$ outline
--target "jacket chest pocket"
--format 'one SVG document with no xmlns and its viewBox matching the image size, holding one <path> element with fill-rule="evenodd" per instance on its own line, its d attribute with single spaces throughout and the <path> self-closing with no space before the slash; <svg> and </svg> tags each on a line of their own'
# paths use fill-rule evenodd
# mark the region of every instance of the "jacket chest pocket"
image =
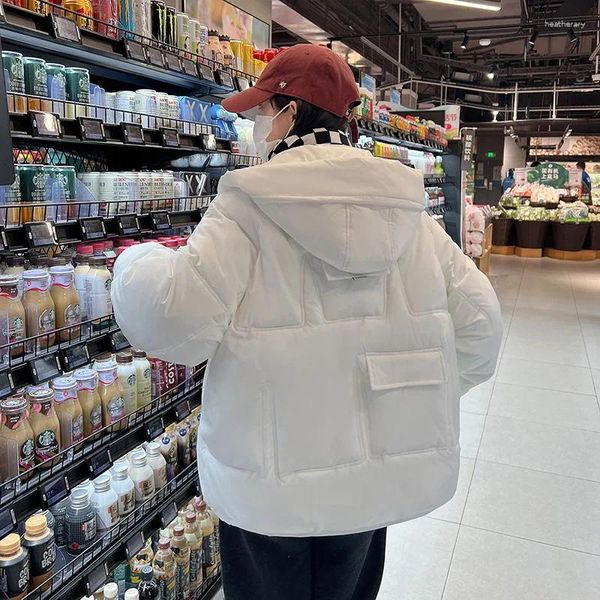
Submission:
<svg viewBox="0 0 600 600">
<path fill-rule="evenodd" d="M 366 354 L 367 377 L 365 395 L 369 424 L 370 450 L 374 456 L 390 455 L 424 451 L 452 446 L 456 443 L 457 432 L 453 431 L 451 417 L 452 390 L 448 380 L 445 361 L 442 348 L 401 352 L 371 353 Z"/>
</svg>

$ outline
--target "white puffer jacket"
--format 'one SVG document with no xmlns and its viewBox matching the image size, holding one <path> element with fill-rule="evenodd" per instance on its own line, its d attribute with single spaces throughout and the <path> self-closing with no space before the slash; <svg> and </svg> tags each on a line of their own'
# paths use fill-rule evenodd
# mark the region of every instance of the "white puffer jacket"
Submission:
<svg viewBox="0 0 600 600">
<path fill-rule="evenodd" d="M 184 249 L 175 252 L 153 243 L 128 249 L 116 262 L 112 297 L 117 320 L 131 343 L 164 360 L 193 365 L 210 358 L 203 393 L 203 408 L 198 445 L 200 477 L 205 498 L 222 520 L 247 530 L 269 535 L 296 536 L 344 534 L 377 528 L 423 515 L 449 500 L 455 492 L 459 463 L 459 396 L 494 373 L 503 328 L 498 301 L 487 279 L 423 210 L 423 177 L 397 162 L 374 158 L 367 152 L 343 146 L 319 145 L 287 150 L 264 165 L 227 174 L 221 181 L 219 193 Z"/>
</svg>

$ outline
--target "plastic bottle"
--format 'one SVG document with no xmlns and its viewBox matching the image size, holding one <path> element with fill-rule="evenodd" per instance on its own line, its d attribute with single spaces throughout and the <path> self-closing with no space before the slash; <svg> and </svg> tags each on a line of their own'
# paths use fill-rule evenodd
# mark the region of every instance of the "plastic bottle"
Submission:
<svg viewBox="0 0 600 600">
<path fill-rule="evenodd" d="M 170 481 L 176 476 L 179 471 L 178 465 L 177 446 L 176 440 L 170 435 L 164 435 L 161 440 L 161 445 L 160 449 L 161 453 L 165 459 L 167 467 L 167 480 Z"/>
<path fill-rule="evenodd" d="M 96 512 L 89 499 L 89 494 L 87 490 L 81 489 L 76 489 L 71 493 L 70 500 L 65 516 L 65 530 L 68 553 L 74 555 L 84 552 L 94 541 L 96 537 Z"/>
<path fill-rule="evenodd" d="M 56 545 L 54 533 L 48 526 L 47 518 L 42 514 L 35 514 L 26 520 L 25 525 L 25 533 L 23 537 L 23 546 L 28 549 L 30 557 L 30 569 L 29 590 L 32 591 L 46 582 L 49 583 L 41 589 L 45 590 L 49 589 L 50 584 L 48 581 L 52 577 L 56 558 Z"/>
<path fill-rule="evenodd" d="M 103 596 L 104 600 L 117 600 L 118 596 L 118 585 L 112 582 L 104 585 Z"/>
<path fill-rule="evenodd" d="M 154 476 L 154 482 L 155 490 L 161 490 L 167 483 L 167 466 L 165 458 L 162 455 L 160 451 L 160 444 L 157 442 L 151 442 L 146 447 L 148 463 L 152 469 Z"/>
<path fill-rule="evenodd" d="M 136 589 L 132 588 L 125 591 L 124 600 L 139 600 L 140 598 L 139 591 Z"/>
<path fill-rule="evenodd" d="M 158 544 L 158 549 L 155 555 L 153 564 L 154 576 L 158 583 L 161 594 L 161 600 L 176 600 L 176 567 L 175 558 L 170 546 L 170 539 L 160 536 Z"/>
<path fill-rule="evenodd" d="M 200 500 L 196 505 L 197 515 L 202 530 L 203 544 L 203 569 L 205 578 L 211 577 L 217 569 L 217 559 L 215 549 L 215 531 L 214 524 L 208 512 L 206 503 Z"/>
<path fill-rule="evenodd" d="M 98 373 L 99 381 L 98 392 L 100 396 L 102 404 L 103 419 L 104 427 L 117 422 L 125 416 L 124 402 L 123 397 L 123 390 L 118 378 L 117 371 L 117 366 L 110 356 L 107 356 L 107 360 L 97 361 L 95 367 Z M 122 423 L 119 429 L 123 427 L 126 423 Z"/>
<path fill-rule="evenodd" d="M 97 530 L 98 534 L 104 534 L 119 521 L 120 515 L 119 516 L 118 495 L 111 487 L 111 479 L 109 474 L 106 473 L 101 475 L 94 480 L 94 492 L 91 497 L 91 502 L 96 512 L 96 516 Z"/>
<path fill-rule="evenodd" d="M 106 258 L 103 256 L 93 256 L 89 261 L 90 269 L 86 277 L 86 290 L 88 294 L 90 304 L 89 313 L 89 318 L 93 320 L 92 327 L 95 331 L 99 330 L 109 325 L 111 320 L 108 318 L 103 318 L 112 314 L 111 288 L 112 282 L 112 276 L 108 270 L 106 264 Z M 104 244 L 101 244 L 101 251 L 104 252 Z"/>
<path fill-rule="evenodd" d="M 80 298 L 80 304 L 81 324 L 82 335 L 88 335 L 90 330 L 90 323 L 87 322 L 90 318 L 89 314 L 90 310 L 90 303 L 89 292 L 87 286 L 87 279 L 90 269 L 89 259 L 92 255 L 93 249 L 92 245 L 80 245 L 77 250 L 82 253 L 76 255 L 76 261 L 77 265 L 74 271 L 74 284 Z"/>
<path fill-rule="evenodd" d="M 131 353 L 127 352 L 121 352 L 116 355 L 117 369 L 118 377 L 123 391 L 124 409 L 126 414 L 130 414 L 136 411 L 138 407 L 137 400 L 137 377 L 136 370 Z"/>
<path fill-rule="evenodd" d="M 149 361 L 147 360 L 146 353 L 140 350 L 132 350 L 133 361 L 136 371 L 137 397 L 137 405 L 139 409 L 151 403 L 152 399 L 151 389 L 152 385 L 151 378 L 151 366 Z"/>
<path fill-rule="evenodd" d="M 190 548 L 190 590 L 193 592 L 201 586 L 203 581 L 203 545 L 202 530 L 198 527 L 197 518 L 195 511 L 190 511 L 185 514 L 185 523 L 184 527 L 186 539 Z"/>
<path fill-rule="evenodd" d="M 90 436 L 98 431 L 102 428 L 102 404 L 100 396 L 98 392 L 98 373 L 92 369 L 84 368 L 75 371 L 73 375 L 77 383 L 77 393 L 80 404 L 82 408 L 84 435 L 86 437 Z"/>
<path fill-rule="evenodd" d="M 121 462 L 113 466 L 112 488 L 116 494 L 118 499 L 118 513 L 120 517 L 126 516 L 134 510 L 135 506 L 135 484 L 129 476 L 129 468 L 128 463 Z"/>
<path fill-rule="evenodd" d="M 145 451 L 140 450 L 133 453 L 132 458 L 132 466 L 129 474 L 135 486 L 135 495 L 136 503 L 140 504 L 144 502 L 154 495 L 155 490 L 154 483 L 154 474 L 152 469 L 147 462 L 147 456 Z"/>
<path fill-rule="evenodd" d="M 143 567 L 141 573 L 141 581 L 138 587 L 139 597 L 140 600 L 162 600 L 158 582 L 154 578 L 153 566 L 148 565 Z"/>
<path fill-rule="evenodd" d="M 173 536 L 171 539 L 171 548 L 175 556 L 176 570 L 176 587 L 178 600 L 180 599 L 187 598 L 190 592 L 190 549 L 186 539 L 183 526 L 176 526 L 173 530 Z"/>
</svg>

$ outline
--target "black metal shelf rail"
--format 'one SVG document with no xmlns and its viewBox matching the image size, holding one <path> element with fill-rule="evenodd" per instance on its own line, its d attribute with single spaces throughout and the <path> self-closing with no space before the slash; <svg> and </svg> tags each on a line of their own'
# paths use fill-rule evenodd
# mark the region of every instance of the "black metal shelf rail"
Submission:
<svg viewBox="0 0 600 600">
<path fill-rule="evenodd" d="M 135 237 L 167 232 L 174 229 L 197 225 L 213 199 L 215 195 L 203 195 L 145 200 L 134 199 L 103 202 L 19 203 L 0 208 L 0 238 L 5 250 L 16 252 L 38 249 L 43 250 L 56 246 L 63 247 L 77 243 L 111 240 L 121 237 Z"/>
<path fill-rule="evenodd" d="M 445 153 L 449 152 L 449 148 L 429 140 L 421 140 L 415 135 L 404 133 L 389 125 L 363 117 L 357 118 L 359 132 L 364 135 L 368 135 L 379 141 L 404 146 L 408 148 L 435 153 Z"/>
<path fill-rule="evenodd" d="M 191 409 L 200 406 L 201 392 L 205 368 L 203 364 L 191 377 L 155 399 L 149 404 L 125 416 L 114 424 L 104 427 L 93 435 L 70 447 L 62 450 L 55 457 L 37 465 L 26 474 L 14 478 L 0 484 L 0 505 L 3 514 L 2 523 L 8 522 L 9 518 L 14 518 L 14 523 L 22 523 L 31 514 L 44 505 L 53 504 L 51 490 L 62 489 L 68 491 L 90 477 L 95 478 L 110 468 L 114 462 L 141 444 L 157 437 L 163 433 L 166 424 L 179 422 L 190 414 Z"/>
<path fill-rule="evenodd" d="M 69 62 L 75 66 L 86 65 L 95 75 L 114 81 L 126 81 L 133 85 L 141 85 L 153 80 L 173 89 L 187 90 L 197 95 L 226 95 L 238 89 L 244 89 L 255 81 L 254 75 L 243 72 L 212 60 L 99 20 L 85 16 L 46 1 L 39 0 L 47 14 L 42 14 L 11 5 L 4 5 L 5 21 L 0 24 L 0 37 L 12 47 L 28 52 L 35 46 L 37 52 L 61 57 L 62 62 Z M 71 19 L 70 25 L 64 22 Z"/>
<path fill-rule="evenodd" d="M 142 539 L 140 532 L 153 531 L 163 526 L 164 521 L 170 521 L 174 511 L 176 517 L 176 504 L 200 492 L 199 487 L 197 464 L 191 464 L 143 504 L 137 507 L 128 517 L 121 520 L 109 531 L 77 557 L 67 556 L 68 563 L 52 576 L 48 590 L 44 590 L 48 583 L 42 585 L 28 594 L 26 600 L 61 600 L 78 597 L 74 590 L 100 585 L 106 581 L 107 561 L 127 557 L 128 541 L 134 537 Z M 141 550 L 137 540 L 135 540 L 137 551 Z M 103 573 L 105 577 L 98 577 L 98 573 Z M 95 572 L 95 577 L 90 576 Z"/>
</svg>

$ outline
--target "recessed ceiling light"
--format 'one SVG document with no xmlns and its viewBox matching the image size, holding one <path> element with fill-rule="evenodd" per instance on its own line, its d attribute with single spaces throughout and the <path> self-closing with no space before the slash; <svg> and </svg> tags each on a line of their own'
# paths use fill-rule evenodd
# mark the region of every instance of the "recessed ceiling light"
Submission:
<svg viewBox="0 0 600 600">
<path fill-rule="evenodd" d="M 434 2 L 440 4 L 446 4 L 468 8 L 472 8 L 491 11 L 501 11 L 501 4 L 500 0 L 424 0 L 430 2 Z"/>
<path fill-rule="evenodd" d="M 491 45 L 491 39 L 487 39 L 480 39 L 479 41 L 479 45 L 483 47 L 487 47 L 487 46 Z"/>
</svg>

